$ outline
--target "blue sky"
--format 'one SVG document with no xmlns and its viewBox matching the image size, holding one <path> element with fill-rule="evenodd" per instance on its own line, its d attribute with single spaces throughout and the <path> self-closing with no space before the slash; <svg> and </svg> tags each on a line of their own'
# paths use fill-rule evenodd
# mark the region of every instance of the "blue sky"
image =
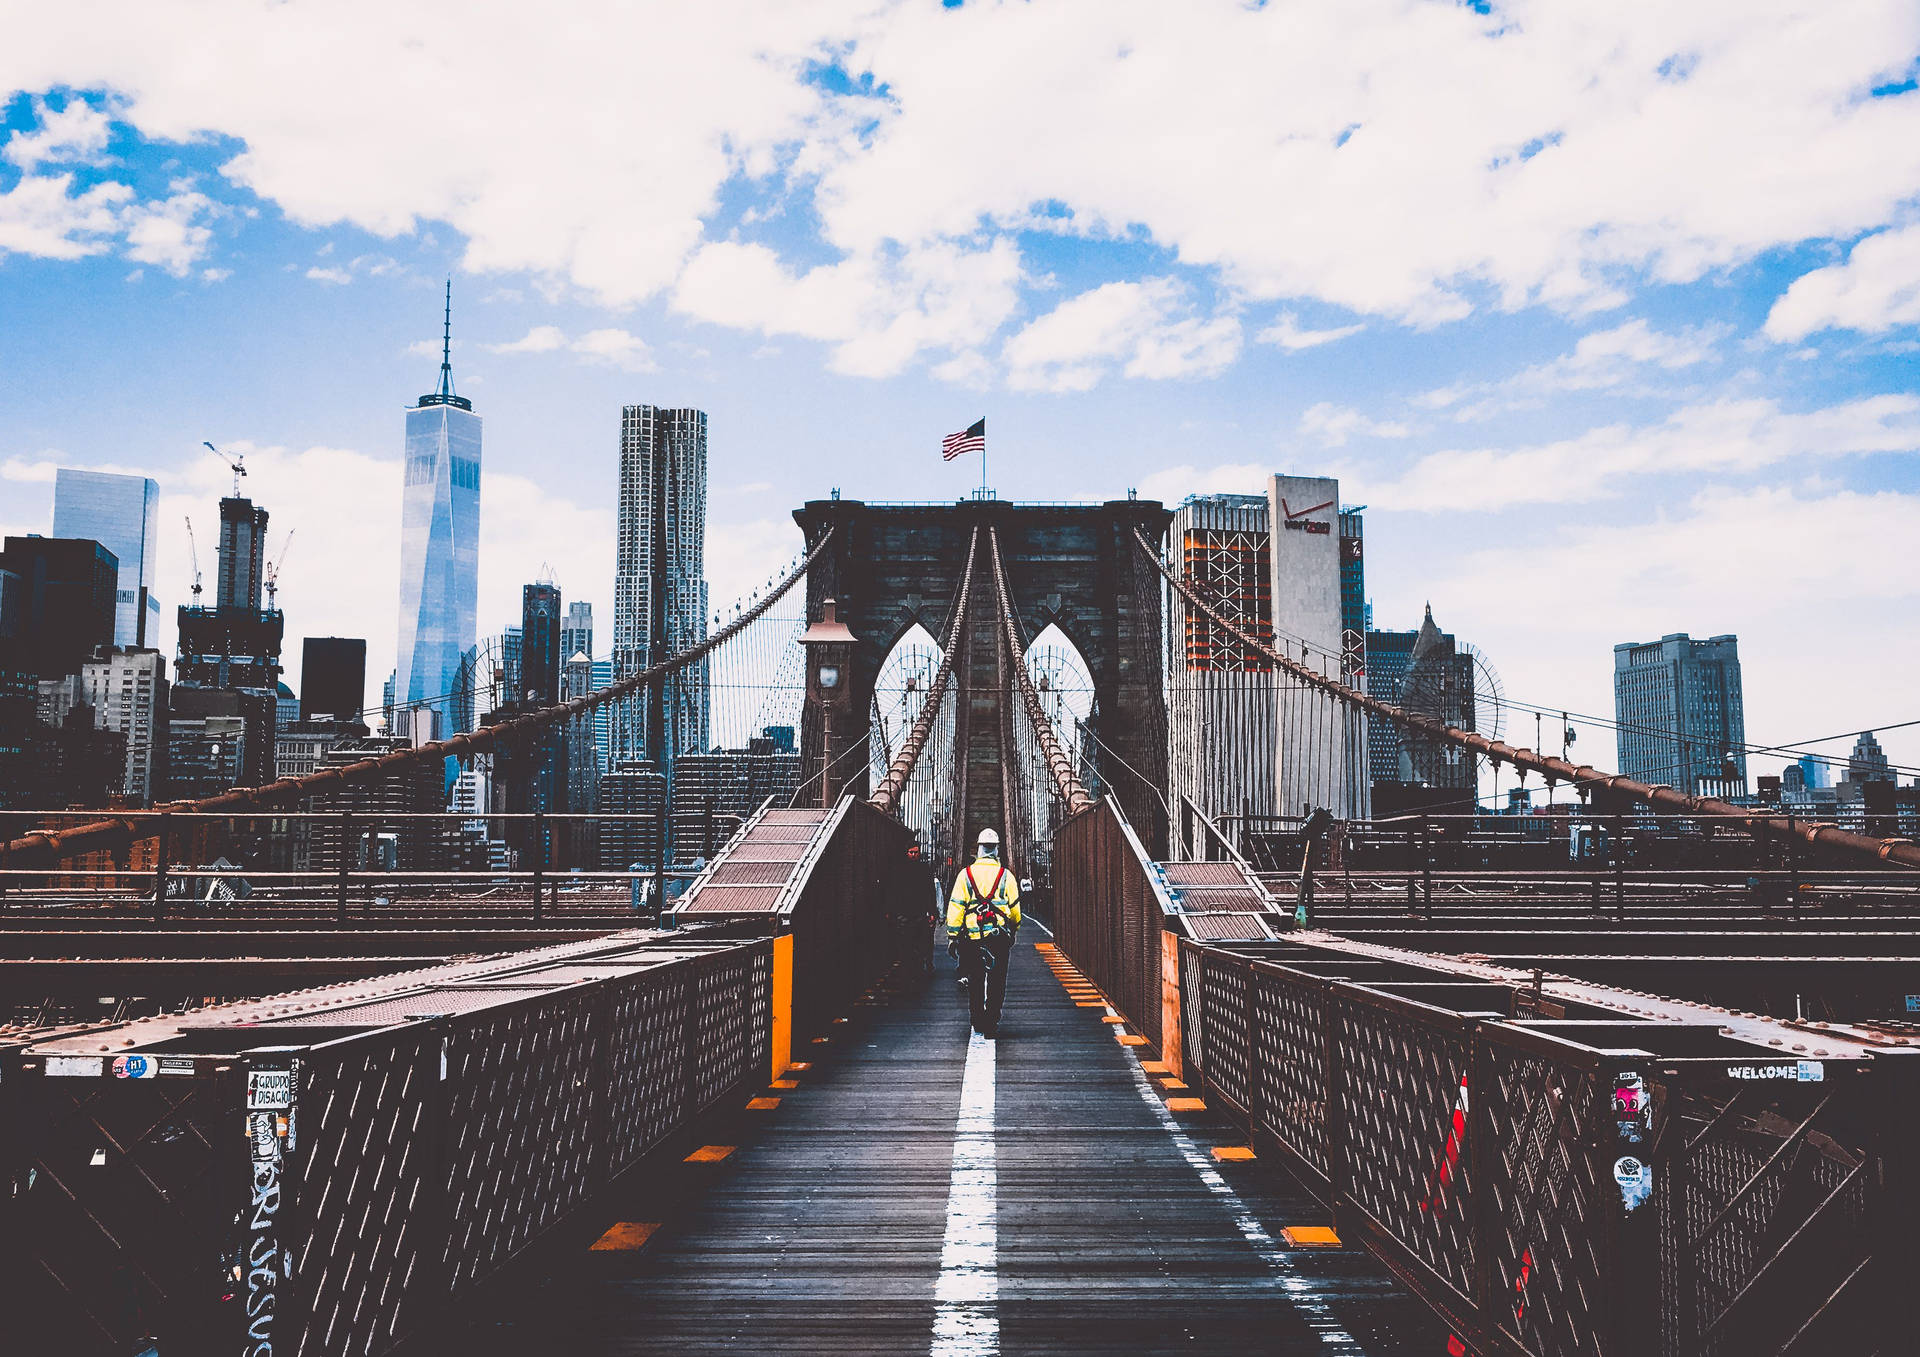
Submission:
<svg viewBox="0 0 1920 1357">
<path fill-rule="evenodd" d="M 434 383 L 442 280 L 455 280 L 455 379 L 486 420 L 482 631 L 498 630 L 543 565 L 608 625 L 619 405 L 692 403 L 710 412 L 714 598 L 731 598 L 778 567 L 798 544 L 787 511 L 833 486 L 872 499 L 958 497 L 975 472 L 937 460 L 938 436 L 987 415 L 994 484 L 1005 497 L 1045 499 L 1257 489 L 1263 472 L 1339 474 L 1347 501 L 1368 504 L 1369 584 L 1379 625 L 1414 626 L 1428 598 L 1441 622 L 1487 650 L 1517 697 L 1594 712 L 1610 708 L 1610 645 L 1674 631 L 1741 634 L 1751 738 L 1779 742 L 1912 718 L 1920 437 L 1920 13 L 1907 3 L 1463 6 L 1434 0 L 1278 6 L 1134 0 L 575 7 L 533 32 L 512 6 L 147 4 L 20 19 L 0 66 L 0 530 L 46 531 L 54 465 L 138 469 L 163 481 L 162 598 L 180 602 L 189 578 L 182 517 L 210 532 L 226 473 L 200 440 L 249 449 L 251 493 L 297 535 L 282 580 L 292 633 L 367 635 L 378 673 L 391 661 L 401 408 Z M 1920 765 L 1920 738 L 1893 733 L 1892 756 Z"/>
</svg>

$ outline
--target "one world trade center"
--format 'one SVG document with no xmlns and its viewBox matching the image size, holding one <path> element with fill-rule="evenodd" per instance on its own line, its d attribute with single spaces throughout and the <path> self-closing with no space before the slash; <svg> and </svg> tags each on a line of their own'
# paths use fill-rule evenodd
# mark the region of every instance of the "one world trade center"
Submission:
<svg viewBox="0 0 1920 1357">
<path fill-rule="evenodd" d="M 471 727 L 471 702 L 457 699 L 463 680 L 463 661 L 475 645 L 482 422 L 468 399 L 455 395 L 450 362 L 450 284 L 449 280 L 439 387 L 406 410 L 406 450 L 402 507 L 399 632 L 396 659 L 396 733 L 440 739 Z M 413 714 L 435 712 L 431 718 Z"/>
</svg>

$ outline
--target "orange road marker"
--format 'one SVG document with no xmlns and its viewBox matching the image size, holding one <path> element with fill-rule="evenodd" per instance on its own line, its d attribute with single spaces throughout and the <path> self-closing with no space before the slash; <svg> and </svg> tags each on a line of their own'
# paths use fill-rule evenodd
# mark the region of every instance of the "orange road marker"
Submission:
<svg viewBox="0 0 1920 1357">
<path fill-rule="evenodd" d="M 1212 1156 L 1216 1161 L 1227 1162 L 1245 1162 L 1254 1160 L 1257 1156 L 1252 1148 L 1243 1146 L 1220 1146 L 1212 1148 Z"/>
<path fill-rule="evenodd" d="M 1166 1100 L 1166 1106 L 1170 1111 L 1179 1112 L 1197 1112 L 1204 1111 L 1206 1105 L 1202 1099 L 1194 1097 L 1174 1097 Z"/>
<path fill-rule="evenodd" d="M 686 1157 L 684 1163 L 716 1163 L 725 1160 L 735 1152 L 736 1147 L 709 1145 L 697 1149 Z"/>
<path fill-rule="evenodd" d="M 1189 1087 L 1186 1083 L 1178 1079 L 1167 1077 L 1162 1079 L 1162 1088 L 1168 1090 L 1184 1090 Z"/>
<path fill-rule="evenodd" d="M 788 1090 L 796 1089 L 800 1086 L 798 1080 L 784 1079 L 772 1080 L 768 1087 L 775 1089 Z"/>
<path fill-rule="evenodd" d="M 810 1071 L 812 1067 L 810 1062 L 795 1062 L 788 1065 L 787 1069 L 789 1073 Z"/>
<path fill-rule="evenodd" d="M 1168 1073 L 1168 1067 L 1163 1061 L 1141 1060 L 1141 1067 L 1144 1072 L 1155 1075 L 1163 1075 Z"/>
<path fill-rule="evenodd" d="M 1122 1024 L 1125 1020 L 1121 1016 L 1109 1014 L 1103 1017 L 1103 1022 L 1114 1024 Z"/>
<path fill-rule="evenodd" d="M 1103 1009 L 1108 1006 L 1103 1001 L 1097 1000 L 1076 1000 L 1076 1007 L 1085 1008 L 1098 1008 Z"/>
<path fill-rule="evenodd" d="M 764 1096 L 750 1099 L 746 1105 L 748 1110 L 773 1110 L 779 1106 L 781 1100 L 777 1097 L 768 1097 Z"/>
<path fill-rule="evenodd" d="M 1288 1245 L 1304 1248 L 1341 1248 L 1342 1243 L 1336 1231 L 1330 1227 L 1314 1226 L 1285 1227 L 1281 1232 Z"/>
<path fill-rule="evenodd" d="M 617 1222 L 589 1247 L 589 1251 L 633 1251 L 641 1249 L 661 1226 L 657 1223 Z"/>
<path fill-rule="evenodd" d="M 1147 1038 L 1143 1036 L 1126 1034 L 1118 1034 L 1117 1038 L 1120 1044 L 1128 1046 L 1141 1046 L 1147 1044 Z"/>
</svg>

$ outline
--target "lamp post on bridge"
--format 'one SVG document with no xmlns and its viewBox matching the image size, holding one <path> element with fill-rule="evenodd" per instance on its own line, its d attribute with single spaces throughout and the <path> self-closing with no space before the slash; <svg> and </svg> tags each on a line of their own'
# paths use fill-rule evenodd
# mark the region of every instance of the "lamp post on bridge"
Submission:
<svg viewBox="0 0 1920 1357">
<path fill-rule="evenodd" d="M 801 638 L 807 661 L 806 702 L 820 712 L 821 806 L 832 805 L 842 780 L 836 775 L 835 760 L 851 751 L 835 749 L 835 731 L 848 729 L 852 712 L 852 653 L 856 637 L 838 618 L 836 599 L 824 599 L 821 619 L 811 625 Z"/>
</svg>

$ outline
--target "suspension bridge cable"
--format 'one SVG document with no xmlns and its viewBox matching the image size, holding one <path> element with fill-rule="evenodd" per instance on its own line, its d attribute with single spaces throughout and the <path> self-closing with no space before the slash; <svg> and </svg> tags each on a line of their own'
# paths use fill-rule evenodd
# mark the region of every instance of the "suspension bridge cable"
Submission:
<svg viewBox="0 0 1920 1357">
<path fill-rule="evenodd" d="M 997 539 L 997 529 L 989 523 L 988 528 L 993 583 L 996 588 L 1005 642 L 1019 658 L 1013 667 L 1024 702 L 1050 772 L 1071 814 L 1093 805 L 1093 799 L 1081 782 L 1072 764 L 1061 748 L 1057 735 L 1043 709 L 1027 668 L 1010 607 L 1010 598 Z"/>
<path fill-rule="evenodd" d="M 892 814 L 911 777 L 944 700 L 954 669 L 957 645 L 968 609 L 976 561 L 979 533 L 977 525 L 973 530 L 956 600 L 950 611 L 941 663 L 933 681 L 929 686 L 920 712 L 899 753 L 892 761 L 880 785 L 869 798 L 869 804 L 887 814 Z"/>
<path fill-rule="evenodd" d="M 1920 869 L 1920 845 L 1900 838 L 1876 838 L 1824 824 L 1808 824 L 1804 819 L 1755 814 L 1720 799 L 1690 796 L 1669 786 L 1648 784 L 1587 765 L 1577 765 L 1458 728 L 1358 692 L 1345 683 L 1317 673 L 1253 638 L 1183 583 L 1165 564 L 1136 526 L 1133 537 L 1140 552 L 1193 605 L 1258 653 L 1262 653 L 1297 677 L 1340 700 L 1409 731 L 1492 759 L 1495 766 L 1506 761 L 1521 769 L 1538 772 L 1550 782 L 1563 779 L 1578 787 L 1601 787 L 1660 809 L 1736 822 L 1752 833 L 1802 840 L 1905 867 Z"/>
<path fill-rule="evenodd" d="M 216 796 L 160 806 L 137 814 L 100 819 L 61 830 L 36 830 L 0 845 L 0 860 L 15 866 L 61 861 L 90 850 L 107 848 L 154 832 L 136 836 L 135 820 L 151 823 L 167 813 L 216 814 L 250 811 L 365 782 L 403 768 L 470 756 L 576 718 L 599 707 L 626 698 L 674 672 L 700 660 L 763 616 L 795 583 L 824 550 L 837 529 L 829 528 L 807 555 L 754 606 L 705 640 L 596 692 L 441 741 L 432 742 L 254 788 L 236 788 Z"/>
</svg>

